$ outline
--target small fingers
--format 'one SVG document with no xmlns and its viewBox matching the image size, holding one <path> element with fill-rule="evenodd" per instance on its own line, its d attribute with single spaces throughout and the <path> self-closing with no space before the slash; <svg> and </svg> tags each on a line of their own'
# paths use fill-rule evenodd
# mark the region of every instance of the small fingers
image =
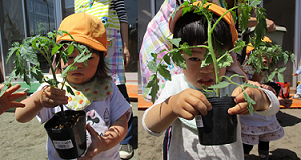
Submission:
<svg viewBox="0 0 301 160">
<path fill-rule="evenodd" d="M 8 99 L 9 101 L 13 101 L 19 98 L 26 96 L 28 94 L 25 92 L 18 92 L 20 93 L 16 93 L 9 96 Z"/>
<path fill-rule="evenodd" d="M 241 102 L 243 103 L 239 103 L 233 107 L 228 110 L 228 112 L 230 115 L 239 114 L 249 114 L 248 105 L 248 103 L 246 102 Z"/>
</svg>

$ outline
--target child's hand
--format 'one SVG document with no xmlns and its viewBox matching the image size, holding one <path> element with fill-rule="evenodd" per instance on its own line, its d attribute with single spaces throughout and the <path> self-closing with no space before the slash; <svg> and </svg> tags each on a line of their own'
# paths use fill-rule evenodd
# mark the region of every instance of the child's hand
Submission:
<svg viewBox="0 0 301 160">
<path fill-rule="evenodd" d="M 11 108 L 21 107 L 25 107 L 25 104 L 17 102 L 12 102 L 15 100 L 22 97 L 26 96 L 26 92 L 14 93 L 13 95 L 12 93 L 18 90 L 21 86 L 20 84 L 17 84 L 13 86 L 8 88 L 5 92 L 0 98 L 0 114 L 4 113 L 7 110 Z M 4 84 L 0 84 L 0 90 L 5 86 Z"/>
<path fill-rule="evenodd" d="M 278 98 L 280 105 L 284 106 L 286 108 L 290 108 L 291 104 L 292 106 L 292 101 L 294 100 L 286 98 L 285 99 L 281 98 Z"/>
<path fill-rule="evenodd" d="M 47 86 L 43 88 L 40 93 L 40 102 L 43 107 L 48 108 L 52 108 L 62 104 L 67 104 L 68 102 L 68 98 L 65 94 L 65 91 L 60 89 L 48 86 Z"/>
<path fill-rule="evenodd" d="M 203 93 L 194 89 L 187 89 L 175 95 L 171 96 L 169 100 L 168 99 L 168 103 L 171 103 L 172 110 L 174 114 L 175 114 L 179 117 L 186 118 L 184 119 L 192 120 L 195 116 L 199 114 L 199 111 L 203 116 L 207 114 L 207 112 L 211 110 L 212 108 L 211 104 L 209 102 Z"/>
<path fill-rule="evenodd" d="M 291 74 L 294 76 L 295 76 L 299 75 L 296 73 Z"/>
<path fill-rule="evenodd" d="M 86 126 L 87 131 L 89 132 L 91 136 L 91 140 L 92 142 L 86 151 L 83 157 L 78 158 L 78 160 L 92 160 L 94 156 L 95 156 L 102 151 L 99 150 L 100 146 L 101 148 L 102 141 L 104 141 L 102 137 L 88 124 Z"/>
<path fill-rule="evenodd" d="M 230 115 L 237 114 L 241 114 L 245 115 L 249 114 L 248 105 L 247 101 L 245 99 L 243 94 L 243 90 L 239 87 L 238 87 L 232 92 L 232 96 L 236 97 L 234 101 L 238 104 L 237 105 L 229 109 L 228 112 Z M 270 104 L 270 101 L 262 90 L 257 88 L 247 88 L 245 89 L 246 93 L 257 103 L 254 105 L 253 104 L 254 111 L 267 109 Z"/>
</svg>

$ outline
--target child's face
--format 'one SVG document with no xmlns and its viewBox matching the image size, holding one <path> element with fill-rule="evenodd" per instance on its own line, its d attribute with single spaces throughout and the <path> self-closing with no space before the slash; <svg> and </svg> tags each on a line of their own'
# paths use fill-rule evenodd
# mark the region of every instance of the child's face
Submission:
<svg viewBox="0 0 301 160">
<path fill-rule="evenodd" d="M 183 72 L 188 82 L 194 86 L 199 89 L 203 89 L 202 88 L 203 83 L 206 87 L 208 87 L 214 84 L 215 84 L 216 80 L 214 68 L 214 65 L 212 64 L 202 68 L 200 68 L 202 61 L 206 52 L 206 49 L 204 48 L 193 48 L 192 51 L 192 55 L 191 57 L 182 51 L 184 59 L 186 60 L 187 70 L 183 69 Z M 219 76 L 221 76 L 225 75 L 226 70 L 225 66 L 224 68 L 219 69 Z"/>
<path fill-rule="evenodd" d="M 86 61 L 88 66 L 87 66 L 83 63 L 77 63 L 73 66 L 75 66 L 78 68 L 75 70 L 73 70 L 68 73 L 67 78 L 68 81 L 74 84 L 83 84 L 91 80 L 96 73 L 98 65 L 100 58 L 98 54 L 94 53 L 92 53 L 91 57 Z M 61 67 L 64 68 L 72 64 L 75 58 L 79 53 L 77 49 L 74 49 L 73 53 L 69 56 L 69 59 L 67 63 L 65 65 L 63 61 L 61 61 Z"/>
</svg>

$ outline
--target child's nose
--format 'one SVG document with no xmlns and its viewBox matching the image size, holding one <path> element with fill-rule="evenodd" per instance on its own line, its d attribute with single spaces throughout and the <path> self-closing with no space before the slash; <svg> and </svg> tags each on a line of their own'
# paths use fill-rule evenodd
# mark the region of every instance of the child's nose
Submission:
<svg viewBox="0 0 301 160">
<path fill-rule="evenodd" d="M 79 68 L 85 67 L 83 66 L 86 64 L 83 63 L 75 63 L 74 65 Z"/>
<path fill-rule="evenodd" d="M 209 64 L 209 65 L 201 68 L 201 66 L 199 70 L 199 71 L 203 73 L 212 72 L 214 71 L 214 65 L 213 64 Z"/>
</svg>

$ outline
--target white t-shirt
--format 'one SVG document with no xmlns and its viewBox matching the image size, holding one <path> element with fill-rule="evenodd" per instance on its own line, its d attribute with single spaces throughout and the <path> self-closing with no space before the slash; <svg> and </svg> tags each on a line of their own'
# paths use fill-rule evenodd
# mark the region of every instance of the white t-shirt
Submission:
<svg viewBox="0 0 301 160">
<path fill-rule="evenodd" d="M 237 118 L 238 122 L 237 131 L 237 141 L 233 143 L 229 144 L 221 145 L 207 145 L 205 146 L 200 144 L 198 138 L 198 133 L 195 120 L 188 120 L 181 118 L 177 118 L 172 124 L 172 131 L 170 141 L 170 146 L 168 152 L 168 159 L 172 160 L 181 159 L 189 160 L 200 159 L 211 159 L 236 160 L 244 159 L 243 152 L 242 142 L 241 137 L 241 130 L 239 118 Z M 161 103 L 171 96 L 176 94 L 188 88 L 196 89 L 195 87 L 188 83 L 183 73 L 178 75 L 173 76 L 171 81 L 166 82 L 166 84 L 160 96 L 157 100 L 153 106 L 146 110 L 142 118 L 142 124 L 145 130 L 150 134 L 157 136 L 161 135 L 164 132 L 158 133 L 153 132 L 146 127 L 145 122 L 145 116 L 151 108 L 156 105 Z M 268 96 L 271 102 L 270 108 L 264 111 L 258 112 L 257 113 L 263 115 L 271 115 L 276 113 L 279 109 L 279 105 L 272 103 L 275 99 L 278 103 L 277 97 L 270 91 L 262 89 Z M 231 95 L 233 90 L 238 86 L 235 85 L 231 85 L 220 90 L 221 96 L 225 96 L 226 94 Z M 235 77 L 231 79 L 238 84 L 242 84 L 242 79 L 238 77 Z M 226 72 L 226 76 L 230 76 L 234 73 L 230 72 Z"/>
<path fill-rule="evenodd" d="M 104 134 L 112 124 L 124 114 L 126 114 L 128 121 L 131 115 L 131 106 L 125 99 L 113 81 L 111 81 L 112 91 L 108 97 L 101 101 L 93 101 L 90 106 L 89 106 L 83 110 L 86 112 L 86 123 L 91 125 L 92 128 L 100 134 Z M 92 159 L 116 160 L 120 160 L 119 151 L 119 144 L 114 147 L 106 151 L 100 153 Z M 45 122 L 52 118 L 54 113 L 61 111 L 59 106 L 53 108 L 43 108 L 36 117 L 39 121 L 41 123 Z M 56 160 L 61 159 L 56 152 L 54 147 L 51 141 L 48 136 L 47 146 L 48 156 L 49 160 Z M 91 141 L 90 135 L 88 131 L 86 131 L 87 135 L 87 147 L 90 145 Z M 42 89 L 45 85 L 42 84 L 37 91 Z M 70 110 L 70 109 L 64 106 L 64 110 Z"/>
</svg>

